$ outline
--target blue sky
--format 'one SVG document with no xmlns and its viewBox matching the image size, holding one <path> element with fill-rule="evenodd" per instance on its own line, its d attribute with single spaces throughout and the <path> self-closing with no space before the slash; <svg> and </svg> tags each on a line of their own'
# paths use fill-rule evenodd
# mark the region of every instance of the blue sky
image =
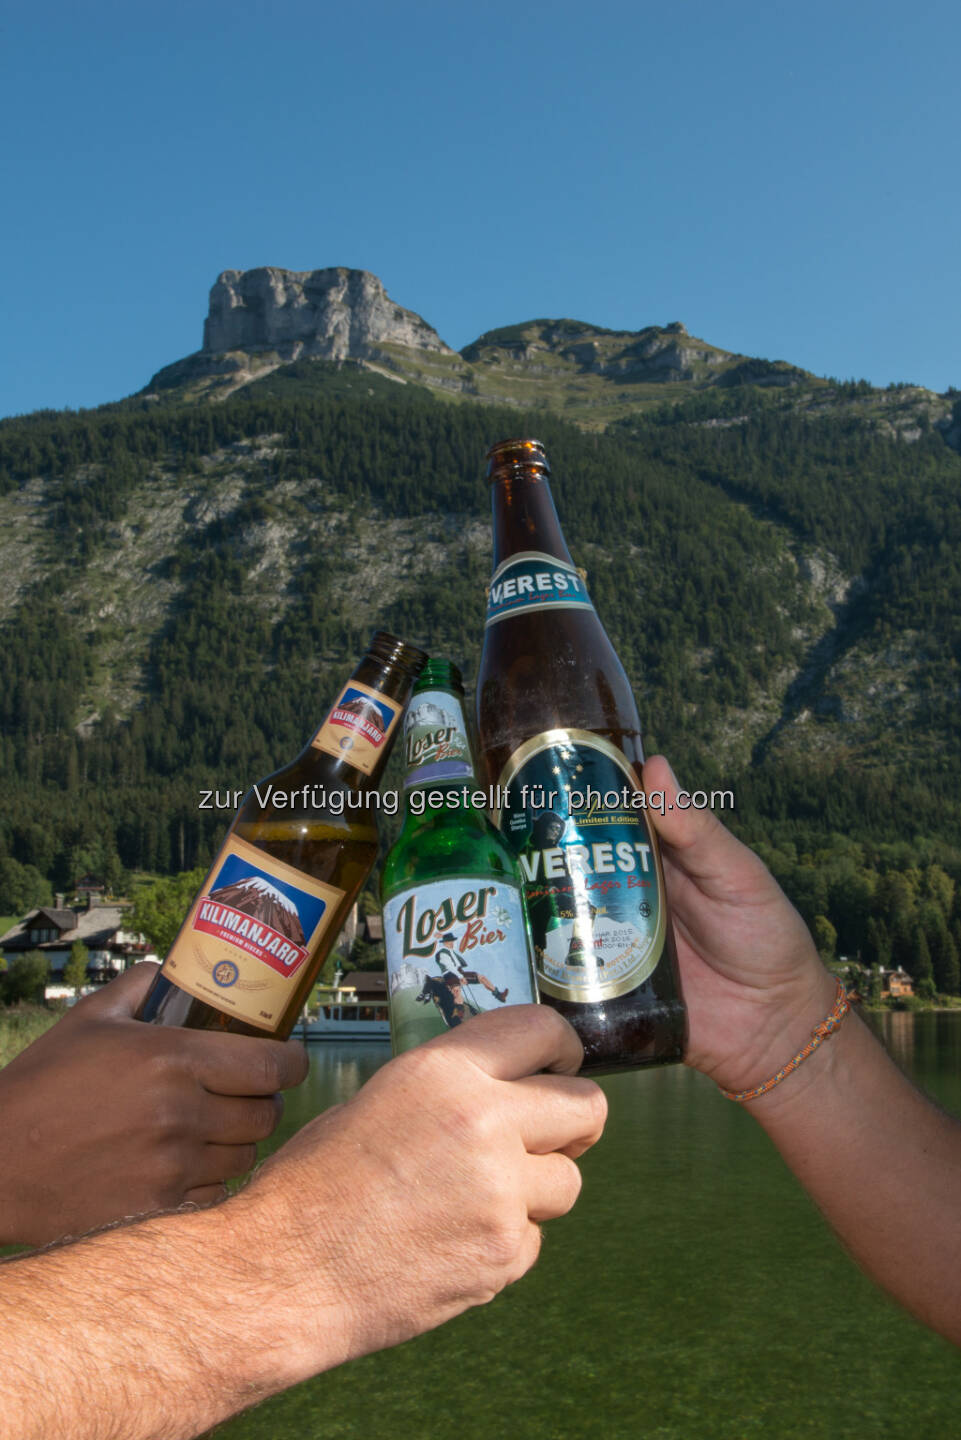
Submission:
<svg viewBox="0 0 961 1440">
<path fill-rule="evenodd" d="M 487 329 L 537 316 L 568 316 L 626 330 L 676 320 L 712 343 L 842 377 L 961 386 L 961 189 L 958 178 L 961 12 L 955 1 L 715 5 L 690 0 L 456 4 L 427 3 L 344 5 L 169 0 L 164 6 L 6 2 L 0 22 L 2 162 L 0 414 L 104 402 L 138 390 L 159 367 L 199 348 L 209 288 L 221 269 L 273 264 L 301 270 L 340 264 L 374 270 L 396 301 L 419 312 L 457 349 Z"/>
</svg>

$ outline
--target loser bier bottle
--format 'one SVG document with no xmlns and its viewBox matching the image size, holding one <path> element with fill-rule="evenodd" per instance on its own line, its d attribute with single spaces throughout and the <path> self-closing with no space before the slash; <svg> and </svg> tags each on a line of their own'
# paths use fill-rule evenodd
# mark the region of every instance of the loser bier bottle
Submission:
<svg viewBox="0 0 961 1440">
<path fill-rule="evenodd" d="M 431 658 L 417 680 L 404 722 L 406 812 L 402 832 L 386 858 L 381 883 L 393 1047 L 397 1054 L 486 1010 L 537 1000 L 518 863 L 512 851 L 486 816 L 486 796 L 478 786 L 463 709 L 464 692 L 459 669 L 448 661 Z"/>
<path fill-rule="evenodd" d="M 568 552 L 550 491 L 548 462 L 541 442 L 517 439 L 496 445 L 487 453 L 493 493 L 494 557 L 477 694 L 479 743 L 486 779 L 508 793 L 494 817 L 522 863 L 541 1000 L 553 1005 L 576 1027 L 585 1049 L 584 1071 L 608 1071 L 682 1059 L 687 1023 L 656 837 L 646 818 L 640 772 L 643 759 L 639 718 L 628 680 Z"/>
<path fill-rule="evenodd" d="M 377 632 L 319 731 L 294 761 L 254 787 L 246 797 L 140 1011 L 138 1018 L 153 1023 L 287 1038 L 360 889 L 372 869 L 379 845 L 372 800 L 398 730 L 412 683 L 427 657 L 423 652 L 384 632 Z"/>
</svg>

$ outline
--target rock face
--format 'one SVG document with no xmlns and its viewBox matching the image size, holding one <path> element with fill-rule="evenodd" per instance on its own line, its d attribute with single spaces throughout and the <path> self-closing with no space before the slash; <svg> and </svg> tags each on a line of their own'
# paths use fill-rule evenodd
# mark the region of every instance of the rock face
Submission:
<svg viewBox="0 0 961 1440">
<path fill-rule="evenodd" d="M 547 368 L 555 372 L 558 358 L 579 372 L 619 380 L 654 381 L 700 378 L 732 361 L 731 353 L 690 337 L 682 322 L 673 322 L 665 327 L 651 326 L 636 332 L 615 332 L 578 321 L 566 320 L 537 320 L 485 333 L 460 353 L 470 363 L 507 362 L 522 366 L 534 373 L 547 362 Z"/>
<path fill-rule="evenodd" d="M 371 346 L 388 343 L 450 355 L 452 351 L 420 316 L 391 302 L 380 280 L 369 272 L 338 267 L 304 272 L 265 267 L 246 271 L 224 270 L 210 291 L 209 313 L 204 328 L 203 354 L 212 355 L 233 351 L 275 350 L 286 362 L 312 356 L 335 361 L 368 358 Z"/>
</svg>

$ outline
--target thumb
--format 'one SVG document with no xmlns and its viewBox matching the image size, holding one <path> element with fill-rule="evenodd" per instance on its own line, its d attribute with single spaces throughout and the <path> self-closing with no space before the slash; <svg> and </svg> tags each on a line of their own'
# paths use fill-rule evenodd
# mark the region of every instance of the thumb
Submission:
<svg viewBox="0 0 961 1440">
<path fill-rule="evenodd" d="M 728 878 L 747 862 L 753 868 L 759 863 L 750 851 L 726 829 L 710 809 L 695 809 L 689 805 L 689 793 L 683 790 L 666 758 L 659 755 L 650 758 L 643 767 L 642 777 L 649 799 L 657 801 L 647 812 L 664 847 L 679 870 L 699 881 Z"/>
<path fill-rule="evenodd" d="M 131 1018 L 136 1012 L 146 995 L 160 967 L 157 963 L 144 961 L 138 963 L 96 992 L 81 999 L 71 1010 L 71 1014 L 81 1014 L 86 1018 Z"/>
</svg>

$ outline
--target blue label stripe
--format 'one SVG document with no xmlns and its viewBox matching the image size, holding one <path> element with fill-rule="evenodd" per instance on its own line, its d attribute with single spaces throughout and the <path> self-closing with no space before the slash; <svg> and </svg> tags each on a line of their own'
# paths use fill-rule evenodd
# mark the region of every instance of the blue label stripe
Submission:
<svg viewBox="0 0 961 1440">
<path fill-rule="evenodd" d="M 425 785 L 448 782 L 454 780 L 473 781 L 474 777 L 472 767 L 464 761 L 454 760 L 446 760 L 420 765 L 407 776 L 404 783 L 405 790 L 418 785 Z"/>
<path fill-rule="evenodd" d="M 593 609 L 584 581 L 575 568 L 553 557 L 535 552 L 525 552 L 509 558 L 497 570 L 492 578 L 489 590 L 486 627 L 507 616 L 549 608 Z"/>
</svg>

